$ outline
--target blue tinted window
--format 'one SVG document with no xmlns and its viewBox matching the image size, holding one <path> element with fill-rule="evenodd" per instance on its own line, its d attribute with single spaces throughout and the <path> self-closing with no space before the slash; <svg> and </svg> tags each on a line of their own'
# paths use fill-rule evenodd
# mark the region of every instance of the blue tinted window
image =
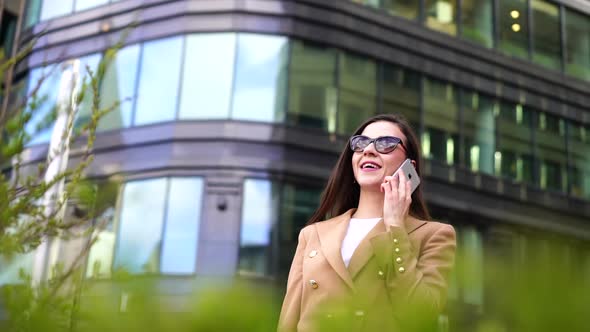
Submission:
<svg viewBox="0 0 590 332">
<path fill-rule="evenodd" d="M 161 272 L 168 274 L 190 274 L 195 272 L 195 268 L 197 253 L 197 248 L 203 188 L 203 181 L 199 178 L 171 178 L 170 183 L 166 221 L 161 258 Z"/>
<path fill-rule="evenodd" d="M 20 271 L 21 269 L 26 273 L 30 274 L 32 270 L 33 258 L 34 254 L 32 251 L 31 253 L 21 254 L 17 254 L 10 258 L 0 255 L 0 286 L 8 284 L 17 284 L 25 282 L 20 279 Z"/>
<path fill-rule="evenodd" d="M 140 45 L 132 45 L 124 48 L 118 51 L 115 57 L 107 68 L 101 86 L 101 108 L 109 108 L 120 102 L 119 106 L 115 108 L 100 120 L 99 130 L 105 130 L 129 127 L 131 124 L 133 106 L 135 102 L 135 92 L 140 50 Z"/>
<path fill-rule="evenodd" d="M 115 252 L 114 269 L 122 268 L 133 274 L 155 273 L 172 274 L 190 274 L 195 272 L 203 188 L 203 180 L 199 178 L 160 178 L 130 182 L 125 185 L 122 194 L 121 206 L 118 221 L 117 247 Z M 92 271 L 87 271 L 87 276 L 108 276 L 108 272 L 101 267 L 110 263 L 109 247 L 111 243 L 111 233 L 108 228 L 101 233 L 99 240 L 100 250 L 92 250 L 89 260 L 89 268 L 98 262 L 100 266 L 94 266 Z"/>
<path fill-rule="evenodd" d="M 166 179 L 162 178 L 131 182 L 126 184 L 123 191 L 122 206 L 119 222 L 118 241 L 115 260 L 115 269 L 122 267 L 130 273 L 158 273 L 160 255 L 161 237 L 163 226 L 166 191 Z"/>
<path fill-rule="evenodd" d="M 79 11 L 103 5 L 109 2 L 109 0 L 76 0 L 75 3 L 75 11 Z"/>
<path fill-rule="evenodd" d="M 211 119 L 218 118 L 225 119 L 229 118 L 229 111 L 233 78 L 236 37 L 235 33 L 224 33 L 222 34 L 211 34 L 193 35 L 186 37 L 186 45 L 179 115 L 179 119 Z"/>
<path fill-rule="evenodd" d="M 39 19 L 40 9 L 41 11 L 42 0 L 28 0 L 27 3 L 26 16 L 24 22 L 25 20 L 25 28 L 27 28 L 37 23 Z"/>
<path fill-rule="evenodd" d="M 31 136 L 30 145 L 41 143 L 45 143 L 50 140 L 53 127 L 53 122 L 45 123 L 50 117 L 56 106 L 61 78 L 61 65 L 56 64 L 43 68 L 38 68 L 31 70 L 29 77 L 28 90 L 27 96 L 34 94 L 39 103 L 35 110 L 29 108 L 32 112 L 32 116 L 25 128 L 27 134 Z"/>
<path fill-rule="evenodd" d="M 85 88 L 84 99 L 79 102 L 76 121 L 76 127 L 79 127 L 89 122 L 92 114 L 92 106 L 94 95 L 90 76 L 88 73 L 88 69 L 90 69 L 96 78 L 98 65 L 101 59 L 101 54 L 93 54 L 81 58 L 77 60 L 68 61 L 64 63 L 64 69 L 68 68 L 68 66 L 78 73 L 77 86 L 78 91 Z"/>
<path fill-rule="evenodd" d="M 73 0 L 43 0 L 40 19 L 41 21 L 51 19 L 56 17 L 63 16 L 72 12 L 73 10 Z"/>
<path fill-rule="evenodd" d="M 137 98 L 137 109 L 135 117 L 135 125 L 141 125 L 173 120 L 175 118 L 177 101 L 181 62 L 182 42 L 182 37 L 175 37 L 154 41 L 144 44 L 143 49 L 139 86 Z"/>
<path fill-rule="evenodd" d="M 252 34 L 240 34 L 238 38 L 238 46 L 235 85 L 232 110 L 232 118 L 250 120 L 272 122 L 282 122 L 285 106 L 286 82 L 287 74 L 286 70 L 288 55 L 288 41 L 286 37 L 258 35 Z"/>
<path fill-rule="evenodd" d="M 278 188 L 269 180 L 248 179 L 244 182 L 242 216 L 242 225 L 240 237 L 240 245 L 239 272 L 249 272 L 264 275 L 270 273 L 271 233 L 272 229 L 276 222 L 276 217 L 278 210 Z"/>
</svg>

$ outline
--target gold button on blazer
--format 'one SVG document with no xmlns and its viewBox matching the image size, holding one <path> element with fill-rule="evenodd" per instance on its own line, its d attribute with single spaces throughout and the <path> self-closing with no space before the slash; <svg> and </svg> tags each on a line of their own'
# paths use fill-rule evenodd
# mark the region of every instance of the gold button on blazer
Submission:
<svg viewBox="0 0 590 332">
<path fill-rule="evenodd" d="M 351 209 L 342 215 L 307 226 L 300 232 L 296 251 L 289 274 L 287 289 L 282 308 L 278 327 L 278 331 L 323 331 L 331 329 L 353 331 L 423 331 L 435 326 L 438 315 L 445 305 L 449 271 L 453 268 L 456 245 L 456 236 L 452 225 L 406 217 L 404 229 L 385 225 L 381 219 L 356 248 L 347 269 L 341 255 L 341 247 L 351 217 L 355 210 Z"/>
</svg>

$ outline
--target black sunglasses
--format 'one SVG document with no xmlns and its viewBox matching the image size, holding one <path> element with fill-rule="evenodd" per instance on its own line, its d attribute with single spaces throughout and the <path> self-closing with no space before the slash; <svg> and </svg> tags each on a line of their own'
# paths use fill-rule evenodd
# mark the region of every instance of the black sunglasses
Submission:
<svg viewBox="0 0 590 332">
<path fill-rule="evenodd" d="M 384 136 L 378 137 L 373 139 L 363 135 L 356 135 L 351 137 L 349 142 L 351 150 L 355 152 L 362 152 L 366 147 L 372 143 L 374 143 L 375 149 L 377 152 L 385 154 L 389 153 L 395 150 L 398 145 L 400 145 L 405 148 L 401 139 L 397 137 L 391 136 Z"/>
</svg>

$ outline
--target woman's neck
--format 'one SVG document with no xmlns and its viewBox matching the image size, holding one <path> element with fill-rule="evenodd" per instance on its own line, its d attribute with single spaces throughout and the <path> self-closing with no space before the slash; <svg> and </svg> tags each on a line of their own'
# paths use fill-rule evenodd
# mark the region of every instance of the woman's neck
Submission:
<svg viewBox="0 0 590 332">
<path fill-rule="evenodd" d="M 355 218 L 370 218 L 381 217 L 383 213 L 383 204 L 384 194 L 378 191 L 369 191 L 361 190 L 358 207 L 353 216 Z"/>
</svg>

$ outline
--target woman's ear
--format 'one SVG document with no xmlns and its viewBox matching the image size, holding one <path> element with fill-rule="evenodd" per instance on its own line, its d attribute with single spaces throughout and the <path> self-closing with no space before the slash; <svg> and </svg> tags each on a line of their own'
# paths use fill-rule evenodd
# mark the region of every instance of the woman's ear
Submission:
<svg viewBox="0 0 590 332">
<path fill-rule="evenodd" d="M 411 162 L 415 169 L 416 169 L 416 161 L 415 160 L 411 160 Z"/>
</svg>

